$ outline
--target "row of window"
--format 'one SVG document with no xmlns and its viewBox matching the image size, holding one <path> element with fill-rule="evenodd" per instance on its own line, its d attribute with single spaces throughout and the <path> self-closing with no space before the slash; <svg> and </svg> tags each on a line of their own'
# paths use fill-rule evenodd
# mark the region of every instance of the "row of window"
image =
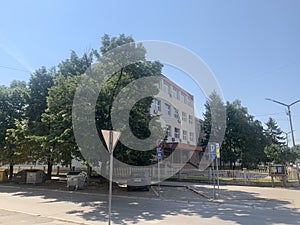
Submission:
<svg viewBox="0 0 300 225">
<path fill-rule="evenodd" d="M 194 117 L 191 115 L 190 115 L 187 117 L 187 113 L 183 111 L 182 110 L 181 117 L 182 121 L 187 122 L 187 118 L 189 121 L 189 124 L 193 124 Z M 160 112 L 162 111 L 161 106 L 161 101 L 157 99 L 154 99 L 153 103 L 154 109 L 156 112 Z M 171 116 L 172 115 L 171 106 L 170 104 L 166 103 L 164 105 L 164 114 L 167 115 Z M 173 115 L 176 119 L 180 120 L 179 110 L 175 107 L 173 107 Z"/>
<path fill-rule="evenodd" d="M 194 134 L 193 132 L 189 132 L 185 130 L 182 130 L 182 139 L 188 141 L 186 140 L 193 141 L 194 141 Z M 181 128 L 174 127 L 174 137 L 177 138 L 181 138 L 180 129 Z M 167 127 L 167 133 L 168 137 L 172 137 L 172 127 L 169 125 L 165 126 Z M 189 138 L 188 136 L 189 133 Z"/>
<path fill-rule="evenodd" d="M 170 95 L 170 97 L 172 97 L 190 106 L 191 107 L 193 107 L 193 101 L 192 97 L 187 95 L 183 92 L 177 89 L 176 87 L 172 86 L 165 81 L 163 81 L 163 85 L 162 89 L 165 93 Z"/>
</svg>

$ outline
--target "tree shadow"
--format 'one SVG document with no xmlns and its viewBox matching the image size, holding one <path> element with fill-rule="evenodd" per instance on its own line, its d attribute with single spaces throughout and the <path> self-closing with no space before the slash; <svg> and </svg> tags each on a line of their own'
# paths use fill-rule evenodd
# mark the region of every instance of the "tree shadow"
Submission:
<svg viewBox="0 0 300 225">
<path fill-rule="evenodd" d="M 230 197 L 232 201 L 224 201 L 223 203 L 210 201 L 200 196 L 192 201 L 176 201 L 176 199 L 168 199 L 165 195 L 161 198 L 151 197 L 147 197 L 147 192 L 140 192 L 135 199 L 135 192 L 130 196 L 123 190 L 118 190 L 118 195 L 113 196 L 112 215 L 112 223 L 122 225 L 131 224 L 141 224 L 150 222 L 169 224 L 167 221 L 175 221 L 180 218 L 187 218 L 186 224 L 198 224 L 205 221 L 206 224 L 214 224 L 214 221 L 223 221 L 232 224 L 250 225 L 257 223 L 261 225 L 282 224 L 286 224 L 291 225 L 300 224 L 300 210 L 287 207 L 291 202 L 283 200 L 271 200 L 258 197 L 257 193 L 253 193 L 241 191 L 223 191 L 221 195 Z M 64 186 L 51 187 L 55 190 L 46 190 L 51 188 L 42 186 L 14 185 L 14 188 L 4 185 L 0 185 L 0 192 L 7 193 L 21 197 L 40 197 L 45 200 L 41 204 L 47 204 L 69 202 L 73 203 L 77 205 L 76 209 L 71 209 L 65 212 L 66 215 L 70 215 L 84 219 L 87 223 L 92 222 L 107 222 L 107 190 L 103 190 L 103 188 L 78 191 L 67 191 Z M 211 192 L 210 188 L 203 188 L 204 191 Z M 179 197 L 180 192 L 177 189 Z M 124 195 L 120 194 L 124 191 Z"/>
</svg>

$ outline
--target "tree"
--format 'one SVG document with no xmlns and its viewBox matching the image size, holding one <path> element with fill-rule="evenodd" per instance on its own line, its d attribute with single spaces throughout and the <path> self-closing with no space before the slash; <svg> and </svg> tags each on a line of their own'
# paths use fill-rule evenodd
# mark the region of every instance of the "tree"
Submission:
<svg viewBox="0 0 300 225">
<path fill-rule="evenodd" d="M 24 113 L 24 110 L 26 106 L 26 101 L 28 93 L 28 90 L 25 82 L 19 81 L 13 81 L 8 88 L 2 86 L 0 89 L 0 93 L 1 109 L 0 114 L 1 122 L 0 120 L 1 126 L 1 143 L 0 150 L 1 152 L 0 157 L 0 161 L 5 164 L 9 164 L 10 168 L 10 178 L 12 178 L 13 172 L 13 166 L 17 163 L 24 162 L 24 158 L 20 157 L 21 153 L 19 152 L 23 149 L 18 148 L 15 142 L 12 141 L 13 137 L 13 129 L 17 129 L 15 121 L 20 121 Z"/>
<path fill-rule="evenodd" d="M 238 99 L 231 103 L 227 102 L 226 107 L 227 116 L 226 117 L 227 124 L 226 128 L 224 141 L 221 150 L 221 160 L 223 163 L 223 165 L 229 162 L 231 170 L 236 168 L 236 162 L 240 161 L 243 167 L 252 168 L 257 166 L 259 162 L 264 161 L 265 156 L 264 153 L 265 140 L 263 132 L 263 128 L 260 122 L 256 120 L 254 120 L 253 116 L 249 115 L 247 108 L 243 107 Z"/>
<path fill-rule="evenodd" d="M 204 116 L 203 127 L 204 137 L 202 145 L 206 147 L 209 141 L 213 142 L 217 142 L 221 145 L 223 141 L 225 129 L 226 127 L 226 109 L 222 100 L 220 96 L 215 92 L 213 92 L 206 101 L 205 106 L 206 112 L 202 115 Z"/>
<path fill-rule="evenodd" d="M 295 162 L 295 161 L 299 156 L 299 148 L 297 147 L 289 148 L 289 147 L 285 145 L 272 144 L 265 147 L 265 152 L 267 156 L 272 163 L 288 164 L 291 162 Z"/>
<path fill-rule="evenodd" d="M 46 67 L 42 67 L 34 72 L 31 76 L 29 83 L 29 94 L 27 102 L 27 106 L 25 112 L 25 118 L 29 121 L 28 127 L 30 134 L 35 135 L 42 135 L 46 132 L 47 128 L 42 123 L 41 118 L 42 120 L 42 115 L 45 111 L 47 107 L 47 98 L 49 90 L 54 84 L 53 80 L 55 75 L 55 71 L 54 69 L 47 71 Z"/>
<path fill-rule="evenodd" d="M 1 147 L 5 146 L 5 141 L 6 129 L 10 127 L 11 127 L 12 122 L 9 117 L 9 111 L 10 106 L 9 97 L 9 90 L 8 88 L 4 86 L 0 86 L 0 144 L 1 152 L 3 149 Z"/>
<path fill-rule="evenodd" d="M 39 152 L 39 159 L 44 162 L 48 163 L 48 173 L 51 174 L 52 170 L 52 165 L 56 163 L 60 163 L 71 166 L 71 162 L 74 155 L 78 155 L 78 149 L 74 137 L 72 130 L 72 99 L 73 99 L 79 77 L 68 76 L 66 77 L 60 75 L 55 78 L 54 82 L 54 86 L 50 88 L 49 93 L 47 100 L 47 108 L 42 116 L 42 122 L 48 126 L 48 132 L 44 136 L 43 140 L 48 144 L 43 144 L 44 148 Z"/>
<path fill-rule="evenodd" d="M 300 159 L 300 145 L 296 145 L 291 148 L 292 152 L 294 152 L 296 156 L 295 157 L 292 161 L 294 162 Z"/>
<path fill-rule="evenodd" d="M 277 124 L 277 123 L 273 118 L 269 118 L 268 122 L 266 123 L 267 127 L 265 130 L 265 134 L 267 141 L 267 145 L 265 148 L 265 154 L 267 155 L 268 159 L 269 162 L 278 163 L 283 163 L 283 164 L 294 160 L 297 155 L 292 149 L 285 145 L 284 138 L 282 135 L 283 132 Z"/>
<path fill-rule="evenodd" d="M 63 61 L 59 64 L 57 73 L 53 80 L 53 84 L 48 89 L 48 94 L 46 100 L 46 107 L 41 116 L 41 123 L 43 127 L 46 127 L 45 132 L 40 135 L 31 136 L 40 147 L 35 156 L 41 161 L 47 163 L 48 167 L 48 176 L 51 176 L 53 164 L 58 163 L 71 166 L 71 162 L 74 157 L 81 158 L 83 157 L 81 156 L 74 138 L 72 124 L 72 105 L 78 81 L 80 80 L 81 76 L 90 65 L 92 61 L 92 53 L 83 55 L 82 57 L 78 57 L 76 53 L 72 50 L 70 58 Z"/>
<path fill-rule="evenodd" d="M 267 128 L 265 130 L 265 135 L 267 139 L 269 145 L 273 144 L 278 145 L 284 145 L 284 137 L 282 136 L 283 132 L 282 131 L 277 124 L 277 123 L 273 118 L 269 118 L 268 122 L 266 124 Z"/>
<path fill-rule="evenodd" d="M 158 62 L 147 62 L 145 59 L 146 50 L 140 45 L 135 44 L 132 37 L 121 34 L 120 36 L 111 38 L 106 34 L 102 39 L 102 46 L 100 49 L 100 53 L 96 54 L 99 60 L 103 62 L 115 63 L 122 68 L 114 74 L 109 74 L 110 68 L 105 68 L 106 63 L 102 64 L 103 68 L 98 68 L 99 73 L 105 77 L 106 83 L 102 88 L 98 98 L 96 110 L 96 122 L 99 135 L 101 138 L 101 129 L 112 129 L 112 116 L 117 114 L 120 115 L 127 113 L 125 108 L 120 107 L 113 109 L 113 103 L 121 92 L 127 89 L 129 94 L 123 98 L 120 99 L 120 105 L 131 105 L 136 93 L 133 89 L 129 90 L 127 86 L 138 79 L 148 77 L 158 77 L 161 73 L 162 65 Z M 129 119 L 129 124 L 123 123 L 123 130 L 130 128 L 135 137 L 141 139 L 145 139 L 149 137 L 150 133 L 149 125 L 152 118 L 149 116 L 149 109 L 153 100 L 152 96 L 158 93 L 158 89 L 153 86 L 155 85 L 144 83 L 145 87 L 140 86 L 139 88 L 150 94 L 149 96 L 133 104 L 135 106 L 130 110 Z M 137 151 L 120 143 L 116 147 L 114 154 L 116 158 L 125 163 L 136 165 L 145 165 L 150 164 L 153 157 L 154 151 Z M 114 48 L 128 43 L 126 52 L 110 51 Z M 127 58 L 138 62 L 130 65 L 126 65 Z M 157 134 L 163 132 L 158 128 L 157 124 L 152 124 L 157 130 Z M 126 139 L 127 145 L 130 141 L 130 139 Z"/>
<path fill-rule="evenodd" d="M 207 147 L 209 142 L 214 142 L 219 143 L 220 147 L 222 146 L 225 131 L 226 127 L 226 109 L 222 100 L 220 96 L 214 91 L 208 98 L 205 105 L 206 110 L 204 114 L 203 113 L 204 118 L 202 132 L 203 136 L 201 139 L 202 143 L 201 144 L 205 150 L 201 160 L 199 164 L 199 169 L 204 169 L 212 163 L 209 159 L 209 152 L 206 147 Z"/>
<path fill-rule="evenodd" d="M 249 116 L 249 121 L 247 126 L 246 135 L 248 135 L 244 138 L 246 139 L 245 145 L 241 152 L 241 159 L 242 167 L 249 168 L 257 168 L 258 163 L 265 162 L 266 160 L 266 156 L 264 150 L 265 145 L 266 147 L 266 139 L 263 132 L 263 127 L 260 121 L 256 120 L 253 120 L 253 116 Z"/>
</svg>

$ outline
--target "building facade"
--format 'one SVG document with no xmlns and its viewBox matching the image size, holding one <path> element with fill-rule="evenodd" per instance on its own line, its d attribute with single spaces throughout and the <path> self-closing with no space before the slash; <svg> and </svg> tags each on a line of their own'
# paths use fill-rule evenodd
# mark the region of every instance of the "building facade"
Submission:
<svg viewBox="0 0 300 225">
<path fill-rule="evenodd" d="M 196 122 L 194 112 L 194 97 L 188 92 L 179 86 L 163 75 L 161 75 L 158 84 L 156 84 L 159 90 L 159 94 L 154 97 L 153 103 L 150 110 L 150 114 L 154 116 L 158 114 L 164 123 L 165 123 L 167 135 L 166 143 L 164 146 L 164 156 L 167 157 L 176 149 L 180 149 L 181 151 L 180 160 L 184 161 L 191 157 L 194 152 L 197 148 L 198 140 L 197 134 L 200 132 L 196 131 Z"/>
</svg>

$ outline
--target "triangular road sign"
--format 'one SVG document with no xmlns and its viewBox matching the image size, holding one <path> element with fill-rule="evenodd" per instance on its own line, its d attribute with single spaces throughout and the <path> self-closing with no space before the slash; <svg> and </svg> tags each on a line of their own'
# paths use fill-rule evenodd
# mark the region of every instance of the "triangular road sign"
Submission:
<svg viewBox="0 0 300 225">
<path fill-rule="evenodd" d="M 101 130 L 103 136 L 107 147 L 107 150 L 111 153 L 112 153 L 120 137 L 121 133 L 121 132 L 110 130 Z"/>
</svg>

